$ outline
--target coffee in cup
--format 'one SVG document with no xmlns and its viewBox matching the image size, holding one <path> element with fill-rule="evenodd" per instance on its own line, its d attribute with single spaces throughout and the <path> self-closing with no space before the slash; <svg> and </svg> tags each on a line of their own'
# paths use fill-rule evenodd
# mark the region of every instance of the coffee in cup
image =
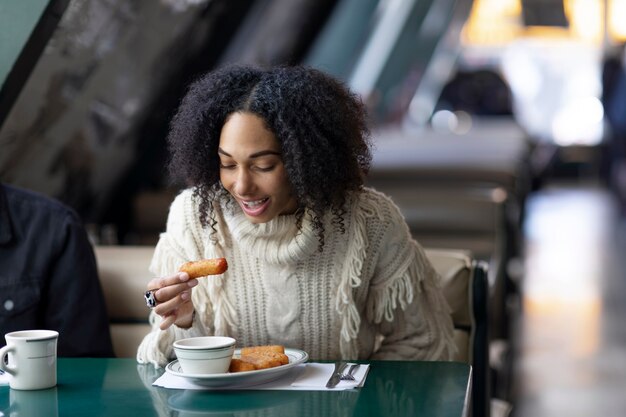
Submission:
<svg viewBox="0 0 626 417">
<path fill-rule="evenodd" d="M 50 330 L 24 330 L 5 334 L 6 345 L 0 349 L 0 369 L 10 374 L 9 384 L 12 389 L 23 390 L 33 390 L 50 388 L 56 386 L 57 380 L 57 348 L 58 332 Z"/>
</svg>

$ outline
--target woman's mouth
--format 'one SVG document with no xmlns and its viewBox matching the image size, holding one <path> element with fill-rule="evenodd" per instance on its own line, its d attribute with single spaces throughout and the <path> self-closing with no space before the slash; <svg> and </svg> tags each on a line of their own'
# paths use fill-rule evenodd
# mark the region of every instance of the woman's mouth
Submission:
<svg viewBox="0 0 626 417">
<path fill-rule="evenodd" d="M 264 199 L 253 200 L 249 200 L 245 201 L 240 199 L 240 204 L 244 213 L 250 216 L 259 216 L 265 211 L 269 204 L 270 198 L 262 198 Z"/>
</svg>

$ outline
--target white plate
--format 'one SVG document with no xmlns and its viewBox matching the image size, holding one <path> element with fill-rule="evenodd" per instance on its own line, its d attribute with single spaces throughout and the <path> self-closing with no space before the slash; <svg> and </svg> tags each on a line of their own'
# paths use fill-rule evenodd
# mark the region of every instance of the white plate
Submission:
<svg viewBox="0 0 626 417">
<path fill-rule="evenodd" d="M 289 363 L 277 367 L 259 370 L 232 373 L 210 374 L 187 374 L 183 372 L 178 360 L 171 361 L 165 368 L 165 371 L 171 374 L 189 379 L 197 384 L 210 387 L 247 386 L 261 384 L 274 380 L 282 376 L 291 369 L 297 365 L 308 361 L 308 354 L 302 350 L 286 348 L 285 353 L 289 359 Z M 236 349 L 233 357 L 238 357 L 240 353 L 240 349 Z"/>
</svg>

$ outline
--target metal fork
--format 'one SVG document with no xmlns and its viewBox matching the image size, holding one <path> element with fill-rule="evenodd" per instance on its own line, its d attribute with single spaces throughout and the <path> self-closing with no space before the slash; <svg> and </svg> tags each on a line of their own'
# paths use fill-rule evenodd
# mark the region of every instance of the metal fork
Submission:
<svg viewBox="0 0 626 417">
<path fill-rule="evenodd" d="M 352 364 L 349 368 L 348 372 L 344 375 L 342 375 L 340 379 L 343 380 L 347 380 L 354 381 L 355 379 L 354 374 L 358 369 L 360 366 L 360 364 Z"/>
</svg>

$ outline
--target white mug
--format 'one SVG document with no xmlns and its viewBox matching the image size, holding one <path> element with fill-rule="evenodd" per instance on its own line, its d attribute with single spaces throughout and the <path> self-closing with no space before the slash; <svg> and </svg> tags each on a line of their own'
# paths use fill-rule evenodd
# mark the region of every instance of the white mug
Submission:
<svg viewBox="0 0 626 417">
<path fill-rule="evenodd" d="M 57 348 L 58 332 L 50 330 L 26 330 L 7 333 L 5 337 L 7 345 L 0 349 L 0 369 L 10 374 L 9 384 L 12 389 L 23 390 L 33 390 L 49 388 L 56 386 L 57 380 Z M 4 360 L 8 355 L 8 363 Z"/>
</svg>

